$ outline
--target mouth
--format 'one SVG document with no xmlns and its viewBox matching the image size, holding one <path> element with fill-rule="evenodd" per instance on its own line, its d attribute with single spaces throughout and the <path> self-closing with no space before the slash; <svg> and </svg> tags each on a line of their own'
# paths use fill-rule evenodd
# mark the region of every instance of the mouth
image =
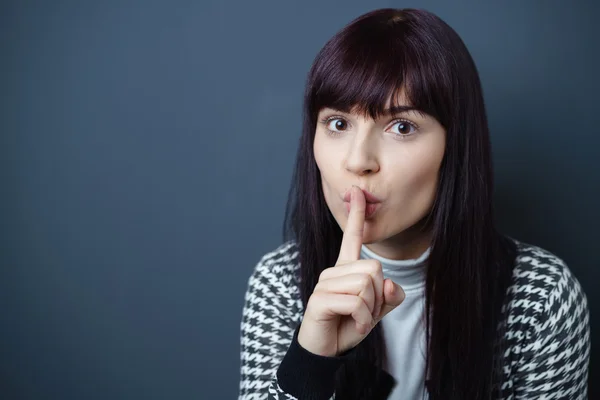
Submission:
<svg viewBox="0 0 600 400">
<path fill-rule="evenodd" d="M 365 211 L 365 219 L 368 219 L 373 216 L 374 213 L 376 212 L 380 205 L 380 203 L 371 203 L 367 202 L 366 204 Z M 346 210 L 348 216 L 350 212 L 350 202 L 343 202 Z"/>
<path fill-rule="evenodd" d="M 381 200 L 371 193 L 364 189 L 361 189 L 364 195 L 367 204 L 374 204 L 381 203 Z M 343 199 L 344 201 L 349 203 L 351 199 L 351 192 L 349 189 L 345 194 Z"/>
<path fill-rule="evenodd" d="M 369 218 L 376 212 L 380 205 L 381 200 L 371 193 L 361 188 L 365 197 L 366 203 L 365 214 L 365 218 Z M 350 210 L 350 190 L 348 190 L 345 195 L 343 199 L 344 201 L 344 205 L 348 214 Z"/>
</svg>

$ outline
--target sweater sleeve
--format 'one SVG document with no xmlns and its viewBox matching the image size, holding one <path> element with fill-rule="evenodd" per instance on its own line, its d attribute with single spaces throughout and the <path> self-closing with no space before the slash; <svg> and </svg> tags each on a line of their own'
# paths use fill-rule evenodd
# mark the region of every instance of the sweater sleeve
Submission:
<svg viewBox="0 0 600 400">
<path fill-rule="evenodd" d="M 281 258 L 267 255 L 257 265 L 249 280 L 244 302 L 241 325 L 241 377 L 239 391 L 239 400 L 260 399 L 328 399 L 333 396 L 333 384 L 335 373 L 342 362 L 342 357 L 324 357 L 313 354 L 302 348 L 297 341 L 297 333 L 302 315 L 302 305 L 291 265 L 284 265 Z"/>
<path fill-rule="evenodd" d="M 580 284 L 565 265 L 557 284 L 549 293 L 539 317 L 532 326 L 528 334 L 529 338 L 528 345 L 524 348 L 515 383 L 515 394 L 518 399 L 587 399 L 587 383 L 590 348 L 589 310 L 586 296 Z"/>
</svg>

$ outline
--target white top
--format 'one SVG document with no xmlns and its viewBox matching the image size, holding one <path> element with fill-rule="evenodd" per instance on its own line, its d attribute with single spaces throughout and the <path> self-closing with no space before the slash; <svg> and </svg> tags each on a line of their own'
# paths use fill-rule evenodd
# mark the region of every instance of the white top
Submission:
<svg viewBox="0 0 600 400">
<path fill-rule="evenodd" d="M 426 250 L 419 258 L 410 260 L 392 260 L 379 256 L 363 245 L 361 251 L 361 259 L 378 259 L 382 265 L 384 278 L 389 278 L 402 287 L 406 295 L 405 300 L 396 308 L 384 317 L 380 323 L 382 327 L 385 340 L 388 363 L 385 369 L 396 379 L 397 383 L 387 400 L 424 399 L 428 398 L 425 386 L 425 374 L 426 348 L 424 315 L 425 311 L 425 291 L 426 263 L 431 249 Z"/>
</svg>

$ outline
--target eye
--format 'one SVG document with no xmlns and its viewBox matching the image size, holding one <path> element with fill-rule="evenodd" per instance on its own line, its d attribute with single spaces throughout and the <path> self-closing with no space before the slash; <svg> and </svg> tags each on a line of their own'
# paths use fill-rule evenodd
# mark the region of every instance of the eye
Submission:
<svg viewBox="0 0 600 400">
<path fill-rule="evenodd" d="M 409 136 L 417 132 L 417 126 L 413 123 L 406 120 L 399 120 L 394 123 L 393 127 L 397 127 L 397 131 L 392 131 L 397 135 L 395 136 L 402 137 Z"/>
<path fill-rule="evenodd" d="M 332 132 L 338 132 L 347 129 L 348 125 L 347 121 L 341 118 L 337 117 L 332 117 L 330 118 L 329 118 L 324 121 L 327 129 Z"/>
</svg>

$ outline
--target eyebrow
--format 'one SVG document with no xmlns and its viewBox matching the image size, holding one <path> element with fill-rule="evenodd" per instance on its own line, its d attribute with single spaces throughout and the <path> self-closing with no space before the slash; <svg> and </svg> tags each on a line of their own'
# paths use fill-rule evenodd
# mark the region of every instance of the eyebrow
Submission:
<svg viewBox="0 0 600 400">
<path fill-rule="evenodd" d="M 384 110 L 383 113 L 386 114 L 390 115 L 408 112 L 411 111 L 415 111 L 421 113 L 422 111 L 415 107 L 411 106 L 399 105 L 401 106 L 393 106 Z"/>
<path fill-rule="evenodd" d="M 410 111 L 415 112 L 419 114 L 424 114 L 424 112 L 416 107 L 407 105 L 398 105 L 396 106 L 392 106 L 383 110 L 382 115 L 394 115 L 398 114 L 412 112 Z M 326 107 L 333 110 L 344 113 L 348 113 L 351 111 L 347 111 L 339 110 L 335 108 L 331 107 Z"/>
</svg>

